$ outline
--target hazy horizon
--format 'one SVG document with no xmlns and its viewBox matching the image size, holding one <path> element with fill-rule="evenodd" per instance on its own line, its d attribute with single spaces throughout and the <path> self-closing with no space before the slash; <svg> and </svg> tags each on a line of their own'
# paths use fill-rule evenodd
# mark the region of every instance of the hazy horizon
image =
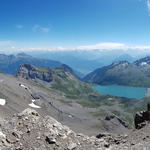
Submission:
<svg viewBox="0 0 150 150">
<path fill-rule="evenodd" d="M 12 0 L 14 1 L 6 0 L 2 0 L 0 7 L 0 16 L 1 20 L 0 27 L 1 31 L 0 38 L 0 52 L 7 52 L 12 53 L 16 52 L 39 51 L 75 51 L 86 50 L 90 51 L 95 49 L 101 51 L 118 50 L 129 51 L 133 50 L 137 51 L 148 52 L 150 51 L 150 42 L 149 38 L 150 32 L 149 28 L 150 24 L 150 0 L 128 0 L 124 1 L 116 0 L 93 0 L 95 1 L 87 0 L 79 0 L 81 1 L 67 0 L 56 1 L 48 0 L 43 1 L 41 0 L 32 0 L 28 1 L 22 0 Z"/>
</svg>

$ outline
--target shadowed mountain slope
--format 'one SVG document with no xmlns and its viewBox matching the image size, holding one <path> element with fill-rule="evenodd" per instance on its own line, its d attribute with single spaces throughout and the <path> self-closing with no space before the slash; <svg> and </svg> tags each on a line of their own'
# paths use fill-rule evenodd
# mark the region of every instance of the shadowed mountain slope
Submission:
<svg viewBox="0 0 150 150">
<path fill-rule="evenodd" d="M 83 78 L 83 81 L 104 85 L 109 85 L 113 84 L 124 85 L 134 86 L 145 87 L 150 87 L 150 79 L 145 72 L 147 72 L 142 70 L 143 66 L 141 67 L 138 66 L 137 63 L 130 63 L 126 61 L 121 61 L 119 62 L 115 62 L 108 66 L 107 66 L 97 69 L 89 74 Z"/>
</svg>

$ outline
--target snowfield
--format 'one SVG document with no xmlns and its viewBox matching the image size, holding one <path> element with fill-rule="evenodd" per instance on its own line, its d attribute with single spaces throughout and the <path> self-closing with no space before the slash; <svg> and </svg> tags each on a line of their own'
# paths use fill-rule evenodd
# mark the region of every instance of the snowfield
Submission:
<svg viewBox="0 0 150 150">
<path fill-rule="evenodd" d="M 6 104 L 6 100 L 4 99 L 0 99 L 0 105 L 5 105 Z"/>
<path fill-rule="evenodd" d="M 29 104 L 30 107 L 35 108 L 42 108 L 39 106 L 34 104 L 34 101 L 36 100 L 32 100 L 32 103 Z"/>
<path fill-rule="evenodd" d="M 24 87 L 22 88 L 28 89 L 28 87 L 22 84 L 19 84 L 19 86 Z"/>
<path fill-rule="evenodd" d="M 141 65 L 142 66 L 147 65 L 147 63 L 146 62 L 142 62 Z"/>
<path fill-rule="evenodd" d="M 4 132 L 0 131 L 0 137 L 6 138 L 6 135 L 2 133 Z"/>
</svg>

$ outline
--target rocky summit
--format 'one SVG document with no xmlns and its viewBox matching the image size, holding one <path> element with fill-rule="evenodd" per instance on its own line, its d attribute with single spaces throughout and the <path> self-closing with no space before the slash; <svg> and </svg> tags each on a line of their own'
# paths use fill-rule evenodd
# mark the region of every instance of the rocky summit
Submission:
<svg viewBox="0 0 150 150">
<path fill-rule="evenodd" d="M 1 121 L 0 134 L 0 149 L 3 150 L 9 149 L 24 150 L 30 149 L 39 150 L 71 150 L 80 149 L 93 150 L 100 149 L 98 150 L 104 149 L 108 146 L 105 140 L 99 139 L 95 137 L 89 137 L 82 134 L 77 134 L 71 130 L 70 131 L 69 127 L 63 125 L 50 116 L 41 117 L 35 110 L 30 109 L 26 109 L 21 113 L 14 115 L 13 118 Z"/>
<path fill-rule="evenodd" d="M 45 117 L 40 116 L 38 112 L 32 109 L 27 108 L 22 113 L 14 114 L 12 118 L 7 118 L 0 121 L 0 150 L 25 150 L 29 149 L 36 150 L 129 150 L 134 149 L 138 150 L 149 149 L 150 147 L 149 143 L 150 137 L 150 125 L 148 124 L 144 127 L 142 129 L 133 131 L 127 134 L 121 135 L 106 133 L 99 133 L 96 137 L 92 136 L 92 137 L 87 136 L 80 133 L 76 133 L 66 126 L 57 121 L 53 118 L 49 116 L 43 116 Z"/>
</svg>

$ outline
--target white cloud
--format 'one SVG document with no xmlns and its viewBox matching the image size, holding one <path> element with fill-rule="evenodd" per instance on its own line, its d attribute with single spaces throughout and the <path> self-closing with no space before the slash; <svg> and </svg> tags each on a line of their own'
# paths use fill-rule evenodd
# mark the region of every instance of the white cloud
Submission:
<svg viewBox="0 0 150 150">
<path fill-rule="evenodd" d="M 40 29 L 41 31 L 46 33 L 50 31 L 50 29 L 49 28 L 45 28 L 41 27 Z"/>
<path fill-rule="evenodd" d="M 150 15 L 150 0 L 139 0 L 137 1 L 146 3 L 146 6 L 148 11 L 149 17 Z"/>
<path fill-rule="evenodd" d="M 24 26 L 20 24 L 19 24 L 17 25 L 16 26 L 17 29 L 22 29 Z"/>
<path fill-rule="evenodd" d="M 14 50 L 17 48 L 14 46 L 9 47 Z"/>
<path fill-rule="evenodd" d="M 42 31 L 40 32 L 48 33 L 50 30 L 50 28 L 46 27 L 42 27 L 39 25 L 34 25 L 32 29 L 33 32 Z"/>
<path fill-rule="evenodd" d="M 11 41 L 0 41 L 0 46 L 10 45 L 11 43 Z"/>
<path fill-rule="evenodd" d="M 48 48 L 41 48 L 43 47 L 39 48 L 33 48 L 35 47 L 31 48 L 27 48 L 29 49 L 23 48 L 25 49 L 19 49 L 22 51 L 72 51 L 77 49 L 75 48 L 67 48 L 60 46 L 56 47 Z"/>
<path fill-rule="evenodd" d="M 6 52 L 9 53 L 7 52 L 12 51 L 12 45 L 15 43 L 12 41 L 0 41 L 0 53 L 4 53 Z M 14 48 L 13 50 L 15 50 Z"/>
<path fill-rule="evenodd" d="M 150 45 L 140 45 L 142 46 L 139 45 L 137 46 L 132 46 L 128 47 L 128 49 L 141 50 L 150 50 Z"/>
<path fill-rule="evenodd" d="M 77 47 L 77 49 L 82 50 L 91 50 L 95 49 L 104 50 L 108 50 L 117 49 L 115 50 L 120 49 L 127 49 L 128 48 L 125 44 L 121 43 L 115 43 L 109 42 L 107 43 L 100 43 L 93 45 L 81 46 Z"/>
<path fill-rule="evenodd" d="M 147 0 L 147 7 L 149 11 L 150 9 L 150 0 Z"/>
<path fill-rule="evenodd" d="M 150 52 L 150 45 L 127 45 L 123 43 L 122 43 L 104 42 L 91 45 L 83 45 L 75 47 L 72 47 L 68 48 L 60 46 L 52 47 L 48 46 L 50 47 L 40 46 L 40 48 L 37 44 L 35 47 L 31 45 L 27 47 L 26 48 L 27 43 L 18 43 L 11 41 L 0 41 L 0 52 L 1 50 L 17 52 L 35 51 L 90 51 L 95 50 L 104 51 L 108 51 L 108 52 L 113 50 L 122 51 L 122 50 L 128 52 L 126 51 L 131 51 L 136 53 L 137 52 Z"/>
<path fill-rule="evenodd" d="M 147 0 L 147 6 L 149 13 L 150 16 L 150 0 Z"/>
<path fill-rule="evenodd" d="M 35 25 L 32 27 L 32 31 L 35 32 L 41 27 L 39 25 Z"/>
</svg>

